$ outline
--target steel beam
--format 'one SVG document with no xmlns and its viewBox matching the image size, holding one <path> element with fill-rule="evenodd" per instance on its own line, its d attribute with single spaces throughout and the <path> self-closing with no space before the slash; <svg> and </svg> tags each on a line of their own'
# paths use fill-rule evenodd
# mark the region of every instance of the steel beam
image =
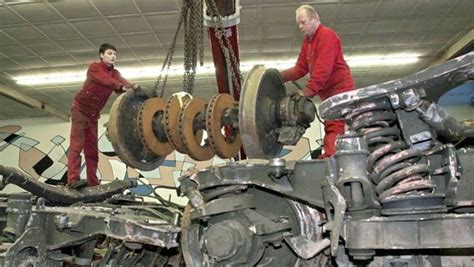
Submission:
<svg viewBox="0 0 474 267">
<path fill-rule="evenodd" d="M 439 57 L 434 60 L 430 65 L 431 66 L 438 65 L 443 63 L 456 56 L 460 56 L 456 54 L 470 44 L 474 42 L 474 29 L 473 29 L 451 46 Z"/>
<path fill-rule="evenodd" d="M 69 122 L 70 115 L 48 105 L 36 99 L 32 98 L 4 85 L 0 84 L 0 95 L 3 95 L 17 102 L 25 105 L 32 108 L 36 108 L 42 110 L 62 119 Z"/>
</svg>

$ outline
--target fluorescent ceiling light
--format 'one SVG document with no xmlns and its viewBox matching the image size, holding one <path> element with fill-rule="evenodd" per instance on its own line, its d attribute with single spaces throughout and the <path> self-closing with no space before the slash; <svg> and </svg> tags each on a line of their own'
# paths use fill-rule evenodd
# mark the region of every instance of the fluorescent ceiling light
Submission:
<svg viewBox="0 0 474 267">
<path fill-rule="evenodd" d="M 419 55 L 415 54 L 392 54 L 390 55 L 378 55 L 356 56 L 346 57 L 347 62 L 351 68 L 357 68 L 379 66 L 395 66 L 416 63 L 419 59 Z M 62 72 L 39 75 L 18 76 L 14 78 L 18 84 L 25 85 L 67 84 L 81 83 L 85 80 L 86 74 L 86 70 L 74 72 Z M 119 69 L 123 77 L 133 80 L 158 77 L 161 70 L 161 66 L 151 66 L 147 67 L 140 67 L 130 68 L 124 67 Z M 275 68 L 281 70 L 291 67 L 295 64 L 296 59 L 281 61 L 251 61 L 241 62 L 240 69 L 244 72 L 249 71 L 254 65 L 264 65 L 269 68 Z M 196 73 L 199 75 L 206 74 L 211 74 L 215 72 L 213 63 L 197 67 Z M 184 72 L 184 67 L 174 67 L 169 70 L 168 75 L 173 77 L 182 76 Z"/>
<path fill-rule="evenodd" d="M 351 68 L 365 67 L 382 66 L 397 66 L 415 63 L 419 60 L 419 54 L 390 54 L 388 55 L 375 55 L 357 56 L 347 57 L 346 61 Z"/>
</svg>

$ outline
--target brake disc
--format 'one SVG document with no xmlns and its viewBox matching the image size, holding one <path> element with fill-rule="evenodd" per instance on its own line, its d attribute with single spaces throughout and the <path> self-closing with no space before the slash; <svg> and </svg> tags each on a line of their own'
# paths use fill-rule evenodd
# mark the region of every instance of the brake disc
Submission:
<svg viewBox="0 0 474 267">
<path fill-rule="evenodd" d="M 179 121 L 178 132 L 186 150 L 188 155 L 195 160 L 202 161 L 211 159 L 214 155 L 213 151 L 207 140 L 201 145 L 202 141 L 203 129 L 196 129 L 195 125 L 195 120 L 200 113 L 205 112 L 206 106 L 206 101 L 201 99 L 194 98 L 184 106 L 179 116 Z"/>
<path fill-rule="evenodd" d="M 277 129 L 281 126 L 277 119 L 277 107 L 278 101 L 287 95 L 285 86 L 279 72 L 275 69 L 266 69 L 263 65 L 258 65 L 251 70 L 244 84 L 241 94 L 241 99 L 239 105 L 239 128 L 243 146 L 246 154 L 249 158 L 265 158 L 270 159 L 278 156 L 282 149 L 283 145 L 277 141 L 279 134 Z"/>
<path fill-rule="evenodd" d="M 228 94 L 217 94 L 210 101 L 206 111 L 206 127 L 209 143 L 214 152 L 220 157 L 225 159 L 233 157 L 239 152 L 241 145 L 241 141 L 239 131 L 230 127 L 225 127 L 222 120 L 225 111 L 234 107 L 234 100 L 232 96 Z M 227 137 L 225 132 L 229 134 Z M 224 129 L 225 133 L 223 133 Z"/>
<path fill-rule="evenodd" d="M 165 131 L 164 126 L 161 122 L 163 117 L 166 106 L 166 102 L 161 98 L 155 97 L 146 100 L 142 106 L 139 116 L 139 132 L 141 136 L 141 140 L 144 142 L 144 146 L 150 150 L 154 155 L 159 156 L 166 156 L 172 152 L 173 148 L 166 138 L 164 131 Z M 163 128 L 161 135 L 155 131 L 159 127 Z M 159 125 L 153 126 L 158 122 Z"/>
<path fill-rule="evenodd" d="M 139 113 L 143 104 L 148 98 L 144 93 L 131 90 L 120 95 L 114 102 L 111 108 L 109 120 L 107 128 L 109 140 L 118 156 L 124 163 L 134 168 L 146 171 L 155 169 L 160 166 L 164 159 L 164 157 L 154 155 L 144 146 L 139 132 L 138 121 Z"/>
<path fill-rule="evenodd" d="M 179 135 L 178 130 L 179 115 L 185 104 L 192 99 L 191 95 L 187 94 L 173 94 L 166 103 L 165 114 L 164 119 L 165 117 L 165 132 L 169 142 L 179 153 L 186 154 L 187 152 L 183 143 Z"/>
</svg>

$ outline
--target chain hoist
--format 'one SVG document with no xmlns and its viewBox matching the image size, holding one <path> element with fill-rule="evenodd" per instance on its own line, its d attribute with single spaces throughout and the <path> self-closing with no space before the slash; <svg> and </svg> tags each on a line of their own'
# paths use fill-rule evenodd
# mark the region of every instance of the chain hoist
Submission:
<svg viewBox="0 0 474 267">
<path fill-rule="evenodd" d="M 196 70 L 197 56 L 197 50 L 199 50 L 200 65 L 203 65 L 204 50 L 203 47 L 203 23 L 202 14 L 203 4 L 202 0 L 183 0 L 182 7 L 176 31 L 168 50 L 159 75 L 152 90 L 152 95 L 155 96 L 163 97 L 170 69 L 172 62 L 177 40 L 181 27 L 184 22 L 185 52 L 185 57 L 184 64 L 185 72 L 183 76 L 183 90 L 189 93 L 193 91 Z M 158 95 L 158 89 L 160 86 L 160 92 Z"/>
</svg>

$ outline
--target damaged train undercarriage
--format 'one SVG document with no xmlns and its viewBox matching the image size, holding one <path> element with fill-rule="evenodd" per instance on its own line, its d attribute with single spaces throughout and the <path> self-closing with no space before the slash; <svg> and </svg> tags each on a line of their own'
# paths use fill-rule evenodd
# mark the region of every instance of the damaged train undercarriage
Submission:
<svg viewBox="0 0 474 267">
<path fill-rule="evenodd" d="M 288 95 L 278 71 L 257 66 L 250 72 L 242 89 L 240 104 L 225 95 L 217 95 L 208 102 L 198 98 L 173 96 L 166 100 L 147 94 L 144 90 L 122 94 L 114 103 L 108 127 L 109 138 L 122 161 L 132 167 L 143 170 L 157 169 L 168 154 L 175 150 L 198 160 L 206 160 L 216 155 L 223 158 L 233 158 L 242 146 L 250 159 L 190 172 L 180 179 L 179 193 L 190 200 L 184 209 L 176 206 L 147 203 L 121 192 L 136 185 L 134 180 L 117 181 L 101 186 L 72 191 L 38 183 L 10 168 L 1 166 L 2 184 L 14 183 L 31 193 L 3 195 L 0 202 L 0 212 L 4 215 L 0 225 L 3 232 L 2 257 L 4 266 L 61 266 L 65 265 L 126 266 L 393 266 L 470 266 L 474 258 L 474 133 L 474 129 L 457 121 L 432 100 L 441 92 L 446 92 L 474 79 L 474 52 L 404 78 L 356 90 L 329 98 L 318 107 L 322 119 L 344 119 L 348 127 L 344 135 L 338 137 L 336 154 L 328 159 L 291 162 L 278 157 L 284 145 L 296 143 L 315 118 L 316 110 L 308 98 Z M 204 130 L 206 139 L 202 142 Z"/>
</svg>

